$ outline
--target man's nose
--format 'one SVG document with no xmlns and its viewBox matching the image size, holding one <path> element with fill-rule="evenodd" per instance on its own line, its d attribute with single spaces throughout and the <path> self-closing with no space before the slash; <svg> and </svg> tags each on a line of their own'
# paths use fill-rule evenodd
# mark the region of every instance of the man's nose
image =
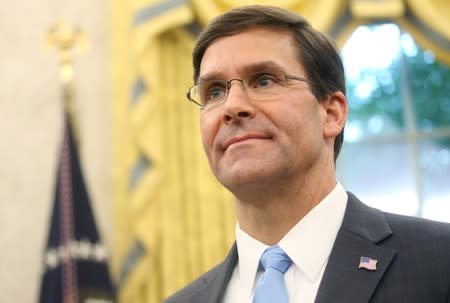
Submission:
<svg viewBox="0 0 450 303">
<path fill-rule="evenodd" d="M 226 123 L 227 122 L 237 121 L 244 118 L 248 118 L 253 116 L 255 111 L 254 107 L 251 101 L 248 97 L 244 83 L 241 79 L 232 79 L 227 82 L 228 90 L 227 98 L 224 103 L 223 117 Z M 237 81 L 236 85 L 232 84 Z"/>
</svg>

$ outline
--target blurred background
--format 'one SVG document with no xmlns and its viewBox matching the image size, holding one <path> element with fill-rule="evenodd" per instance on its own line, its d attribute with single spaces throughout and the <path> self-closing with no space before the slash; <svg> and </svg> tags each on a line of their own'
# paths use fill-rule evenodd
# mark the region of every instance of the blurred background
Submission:
<svg viewBox="0 0 450 303">
<path fill-rule="evenodd" d="M 250 1 L 218 0 L 98 0 L 94 1 L 6 0 L 0 12 L 0 190 L 0 249 L 3 259 L 0 265 L 0 302 L 38 302 L 45 275 L 53 272 L 52 253 L 64 260 L 62 251 L 50 245 L 51 234 L 65 223 L 51 224 L 53 215 L 63 210 L 56 187 L 61 178 L 59 166 L 63 154 L 65 87 L 61 78 L 61 44 L 51 43 L 48 38 L 50 28 L 62 20 L 83 32 L 70 54 L 73 66 L 71 120 L 82 173 L 91 208 L 74 217 L 75 248 L 69 253 L 72 257 L 104 264 L 116 289 L 116 302 L 158 302 L 224 258 L 234 238 L 235 220 L 231 195 L 220 187 L 211 175 L 201 148 L 198 125 L 198 110 L 185 101 L 185 92 L 192 83 L 191 50 L 199 31 L 212 17 L 234 6 L 257 3 L 277 5 L 302 14 L 317 28 L 330 34 L 341 47 L 346 70 L 348 95 L 351 110 L 345 133 L 345 143 L 337 167 L 339 181 L 367 203 L 387 211 L 450 222 L 450 31 L 450 3 L 445 0 L 308 0 Z M 83 237 L 79 238 L 77 224 L 86 227 L 89 247 L 106 247 L 107 257 L 94 249 L 83 254 Z M 94 225 L 77 219 L 93 216 Z M 80 207 L 75 198 L 71 209 L 76 213 Z M 83 285 L 81 272 L 78 276 L 79 285 Z"/>
</svg>

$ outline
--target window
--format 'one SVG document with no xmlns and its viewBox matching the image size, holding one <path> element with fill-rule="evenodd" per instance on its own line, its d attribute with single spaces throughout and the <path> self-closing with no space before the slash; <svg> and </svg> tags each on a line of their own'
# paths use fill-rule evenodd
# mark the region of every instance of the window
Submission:
<svg viewBox="0 0 450 303">
<path fill-rule="evenodd" d="M 337 167 L 338 178 L 348 190 L 352 191 L 368 204 L 387 211 L 450 222 L 450 68 L 437 61 L 432 51 L 420 49 L 410 34 L 403 32 L 396 24 L 386 23 L 358 27 L 342 49 L 347 81 L 347 94 L 350 106 L 350 113 L 345 132 L 345 142 Z"/>
</svg>

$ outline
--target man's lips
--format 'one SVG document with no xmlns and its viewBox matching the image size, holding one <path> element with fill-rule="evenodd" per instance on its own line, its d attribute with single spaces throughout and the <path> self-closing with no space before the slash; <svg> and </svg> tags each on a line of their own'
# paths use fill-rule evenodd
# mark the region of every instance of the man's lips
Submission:
<svg viewBox="0 0 450 303">
<path fill-rule="evenodd" d="M 228 149 L 231 145 L 241 142 L 249 140 L 256 139 L 265 140 L 270 139 L 270 136 L 269 136 L 265 134 L 247 134 L 245 135 L 244 135 L 232 137 L 226 140 L 223 145 L 223 149 L 224 151 Z"/>
</svg>

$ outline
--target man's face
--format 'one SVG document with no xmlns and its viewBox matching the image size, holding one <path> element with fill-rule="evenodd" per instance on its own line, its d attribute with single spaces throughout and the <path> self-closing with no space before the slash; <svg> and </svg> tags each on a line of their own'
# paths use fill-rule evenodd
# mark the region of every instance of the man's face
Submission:
<svg viewBox="0 0 450 303">
<path fill-rule="evenodd" d="M 200 120 L 203 146 L 213 172 L 219 181 L 231 191 L 242 190 L 247 186 L 269 186 L 281 182 L 285 184 L 307 177 L 309 172 L 326 158 L 326 142 L 323 131 L 326 111 L 314 96 L 307 83 L 289 79 L 287 86 L 283 91 L 264 101 L 254 100 L 247 95 L 245 89 L 239 81 L 232 81 L 227 99 L 222 104 L 201 112 Z M 206 50 L 200 66 L 200 79 L 210 79 L 229 80 L 234 78 L 245 79 L 251 73 L 259 72 L 263 73 L 280 70 L 289 75 L 306 77 L 305 71 L 298 59 L 298 52 L 291 35 L 288 31 L 263 28 L 252 28 L 236 35 L 220 38 L 212 42 Z"/>
</svg>

